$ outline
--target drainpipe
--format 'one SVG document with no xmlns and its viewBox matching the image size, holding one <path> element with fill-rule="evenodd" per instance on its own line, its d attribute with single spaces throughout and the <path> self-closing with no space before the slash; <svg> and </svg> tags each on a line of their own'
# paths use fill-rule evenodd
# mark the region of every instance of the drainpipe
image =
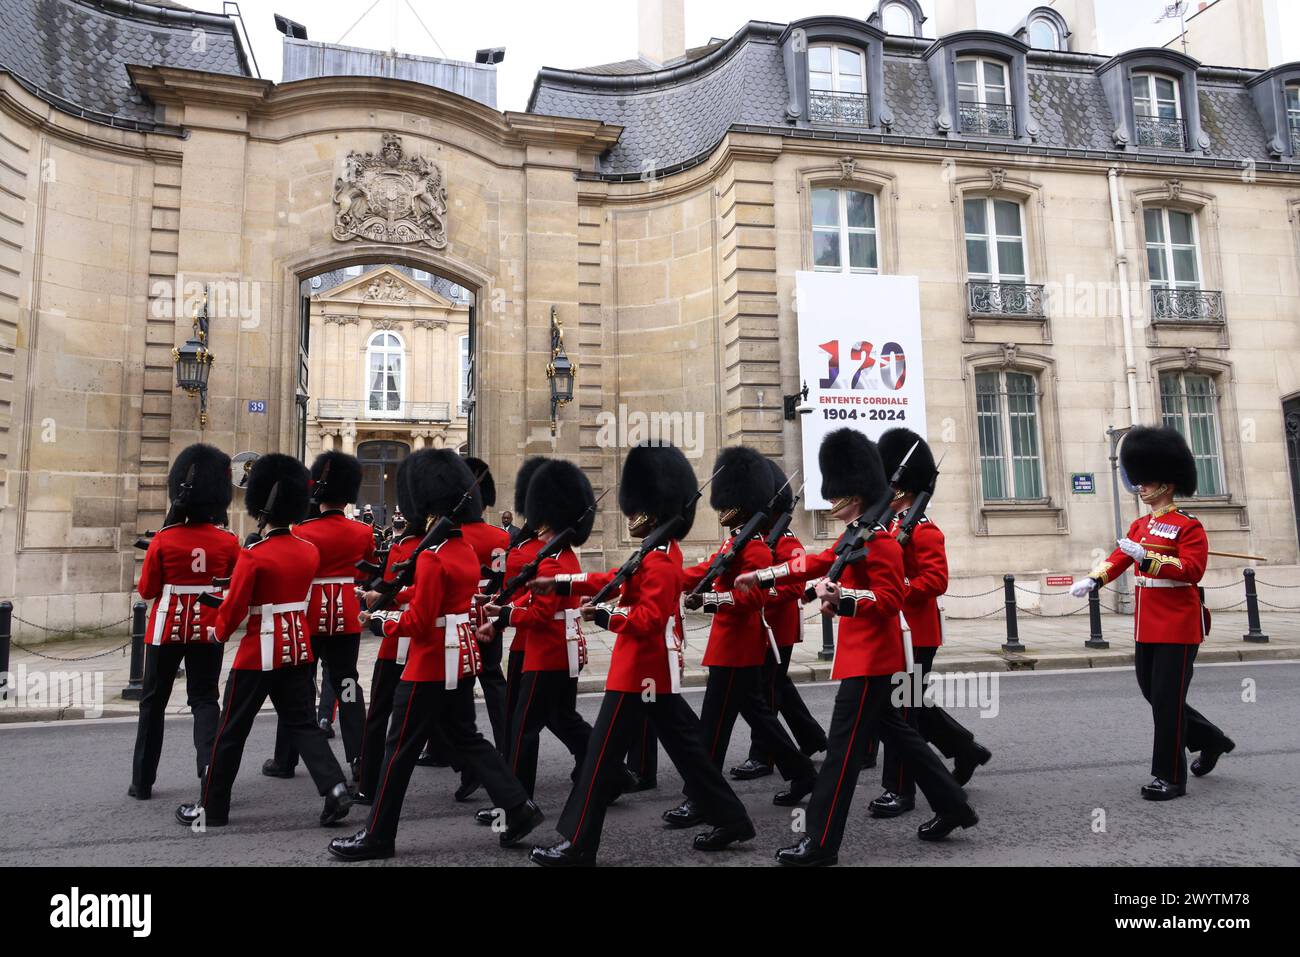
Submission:
<svg viewBox="0 0 1300 957">
<path fill-rule="evenodd" d="M 1120 298 L 1120 308 L 1124 347 L 1129 414 L 1128 426 L 1138 425 L 1139 413 L 1135 351 L 1128 268 L 1128 256 L 1124 236 L 1119 195 L 1118 168 L 1111 166 L 1107 174 Z M 1120 437 L 1119 430 L 1107 429 L 1107 437 L 1110 443 L 1110 460 L 1112 472 L 1112 485 L 1117 537 L 1122 536 L 1120 511 L 1117 448 Z M 1117 584 L 1118 610 L 1126 612 L 1132 595 L 1127 572 Z"/>
</svg>

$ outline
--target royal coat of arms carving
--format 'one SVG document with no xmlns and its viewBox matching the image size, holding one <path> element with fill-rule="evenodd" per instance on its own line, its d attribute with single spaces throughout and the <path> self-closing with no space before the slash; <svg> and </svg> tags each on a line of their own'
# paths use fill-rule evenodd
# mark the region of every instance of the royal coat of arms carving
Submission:
<svg viewBox="0 0 1300 957">
<path fill-rule="evenodd" d="M 424 156 L 404 156 L 401 137 L 385 133 L 378 153 L 350 151 L 345 161 L 344 175 L 336 180 L 334 192 L 335 218 L 333 237 L 340 241 L 356 238 L 380 242 L 405 244 L 424 243 L 437 250 L 447 246 L 446 228 L 447 192 L 441 168 Z"/>
</svg>

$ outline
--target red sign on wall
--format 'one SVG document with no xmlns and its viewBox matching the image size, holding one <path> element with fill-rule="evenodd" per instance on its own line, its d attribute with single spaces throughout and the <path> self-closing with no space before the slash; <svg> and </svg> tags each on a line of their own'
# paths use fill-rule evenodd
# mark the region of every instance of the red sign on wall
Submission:
<svg viewBox="0 0 1300 957">
<path fill-rule="evenodd" d="M 1051 587 L 1060 587 L 1073 585 L 1074 577 L 1071 575 L 1047 575 L 1045 581 L 1046 586 Z"/>
</svg>

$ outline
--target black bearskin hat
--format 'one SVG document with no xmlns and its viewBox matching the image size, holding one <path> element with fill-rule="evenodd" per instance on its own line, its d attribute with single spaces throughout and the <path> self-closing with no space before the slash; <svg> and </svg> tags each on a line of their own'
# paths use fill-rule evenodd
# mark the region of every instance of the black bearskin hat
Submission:
<svg viewBox="0 0 1300 957">
<path fill-rule="evenodd" d="M 477 492 L 483 507 L 494 507 L 496 502 L 496 491 L 494 479 L 487 463 L 482 459 L 471 456 L 463 456 L 465 462 L 471 470 L 474 479 L 482 478 L 477 487 Z"/>
<path fill-rule="evenodd" d="M 408 480 L 413 503 L 419 514 L 448 516 L 475 481 L 475 476 L 466 460 L 450 449 L 425 449 L 413 453 Z M 474 521 L 480 519 L 481 511 L 475 495 L 475 503 L 466 507 L 457 518 L 462 521 Z"/>
<path fill-rule="evenodd" d="M 653 516 L 658 524 L 662 524 L 683 513 L 684 523 L 677 538 L 684 538 L 689 532 L 695 517 L 695 504 L 692 500 L 698 488 L 696 476 L 682 451 L 672 444 L 639 444 L 630 449 L 624 463 L 619 491 L 619 505 L 622 512 L 628 517 L 641 513 Z"/>
<path fill-rule="evenodd" d="M 710 487 L 710 506 L 719 513 L 738 508 L 745 516 L 750 516 L 764 509 L 771 500 L 775 492 L 772 473 L 765 458 L 754 449 L 746 446 L 736 446 L 721 450 L 715 461 L 713 471 L 716 475 Z"/>
<path fill-rule="evenodd" d="M 245 507 L 250 516 L 260 519 L 262 510 L 267 504 L 273 488 L 279 487 L 267 517 L 267 523 L 274 526 L 282 526 L 300 522 L 307 514 L 309 502 L 309 473 L 307 468 L 293 456 L 276 453 L 260 456 L 252 466 L 245 492 Z"/>
<path fill-rule="evenodd" d="M 1135 487 L 1142 484 L 1167 483 L 1173 486 L 1177 495 L 1184 497 L 1194 495 L 1197 488 L 1197 476 L 1195 459 L 1184 437 L 1176 430 L 1170 427 L 1135 426 L 1124 436 L 1120 448 L 1120 465 L 1129 484 Z"/>
<path fill-rule="evenodd" d="M 330 469 L 324 480 L 325 486 L 318 497 L 318 501 L 329 504 L 342 504 L 355 503 L 362 480 L 362 466 L 355 456 L 338 451 L 328 451 L 318 455 L 311 467 L 312 492 L 324 474 L 326 463 Z"/>
<path fill-rule="evenodd" d="M 766 462 L 772 477 L 774 493 L 776 500 L 772 513 L 772 518 L 791 510 L 793 506 L 794 489 L 780 465 L 775 460 L 768 458 Z"/>
<path fill-rule="evenodd" d="M 550 460 L 543 456 L 534 456 L 526 459 L 521 465 L 516 474 L 514 488 L 514 509 L 516 518 L 528 516 L 526 505 L 529 484 L 532 478 L 542 466 Z"/>
<path fill-rule="evenodd" d="M 819 464 L 822 475 L 821 495 L 826 500 L 860 496 L 865 506 L 871 506 L 882 498 L 887 488 L 887 480 L 877 447 L 861 432 L 847 427 L 835 430 L 824 436 L 819 451 Z"/>
<path fill-rule="evenodd" d="M 535 528 L 547 527 L 557 533 L 580 521 L 571 545 L 580 546 L 587 541 L 595 521 L 595 510 L 590 508 L 596 500 L 590 481 L 580 467 L 568 461 L 557 459 L 543 462 L 533 474 L 528 486 L 525 511 L 529 524 Z"/>
<path fill-rule="evenodd" d="M 197 443 L 182 449 L 174 461 L 168 476 L 168 495 L 174 503 L 181 494 L 181 485 L 186 482 L 191 466 L 194 470 L 184 508 L 176 510 L 178 519 L 220 524 L 232 499 L 231 459 L 224 452 L 210 445 Z"/>
<path fill-rule="evenodd" d="M 927 442 L 916 433 L 901 426 L 886 431 L 880 436 L 877 445 L 886 479 L 890 479 L 910 450 L 915 446 L 903 475 L 895 489 L 900 492 L 916 494 L 928 488 L 937 471 L 935 460 Z"/>
<path fill-rule="evenodd" d="M 407 455 L 399 464 L 395 475 L 396 497 L 399 510 L 413 528 L 423 529 L 427 521 L 427 517 L 417 504 L 411 490 L 411 476 L 413 455 Z"/>
</svg>

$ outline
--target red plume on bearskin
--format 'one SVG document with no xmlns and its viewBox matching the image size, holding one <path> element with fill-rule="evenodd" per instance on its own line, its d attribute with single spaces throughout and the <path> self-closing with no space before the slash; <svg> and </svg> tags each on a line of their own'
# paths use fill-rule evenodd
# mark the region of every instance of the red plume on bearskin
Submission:
<svg viewBox="0 0 1300 957">
<path fill-rule="evenodd" d="M 475 477 L 465 459 L 450 449 L 423 449 L 412 454 L 409 478 L 409 484 L 414 504 L 422 515 L 449 515 L 475 481 Z M 473 521 L 481 517 L 481 509 L 466 507 L 458 518 L 463 521 Z"/>
<path fill-rule="evenodd" d="M 710 506 L 719 513 L 739 508 L 747 517 L 765 508 L 775 493 L 772 473 L 765 457 L 752 448 L 745 446 L 737 446 L 724 449 L 718 455 L 713 468 L 714 478 L 710 487 Z"/>
<path fill-rule="evenodd" d="M 653 516 L 659 525 L 683 514 L 684 524 L 678 537 L 685 537 L 693 524 L 696 509 L 692 499 L 698 488 L 695 472 L 680 449 L 670 444 L 652 444 L 646 443 L 629 448 L 622 470 L 618 504 L 626 517 L 642 513 Z"/>
<path fill-rule="evenodd" d="M 578 547 L 586 542 L 594 525 L 595 511 L 587 511 L 596 501 L 590 481 L 580 467 L 568 461 L 556 459 L 543 462 L 533 475 L 529 483 L 524 512 L 530 525 L 535 528 L 546 527 L 557 533 L 573 525 L 578 524 L 572 544 Z"/>
<path fill-rule="evenodd" d="M 267 517 L 268 525 L 282 526 L 300 522 L 307 514 L 309 502 L 309 471 L 302 463 L 292 456 L 276 453 L 259 456 L 251 468 L 245 491 L 245 508 L 250 516 L 259 519 L 273 489 L 278 489 Z"/>
<path fill-rule="evenodd" d="M 898 427 L 885 431 L 880 437 L 877 444 L 885 476 L 889 479 L 915 446 L 903 475 L 895 491 L 917 494 L 927 488 L 935 476 L 937 469 L 932 451 L 923 437 L 909 429 Z"/>
<path fill-rule="evenodd" d="M 355 456 L 339 451 L 326 451 L 317 456 L 311 467 L 311 476 L 313 487 L 325 476 L 325 488 L 316 501 L 331 504 L 342 504 L 355 503 L 362 481 L 362 466 Z M 327 463 L 329 467 L 328 475 L 324 475 Z"/>
<path fill-rule="evenodd" d="M 541 467 L 549 461 L 545 456 L 533 456 L 526 459 L 521 465 L 516 474 L 514 488 L 514 508 L 516 521 L 528 516 L 526 507 L 528 487 L 532 478 Z"/>
<path fill-rule="evenodd" d="M 1175 429 L 1167 426 L 1161 427 L 1135 426 L 1125 434 L 1119 450 L 1120 465 L 1130 485 L 1167 483 L 1173 486 L 1178 497 L 1187 497 L 1195 494 L 1198 482 L 1195 458 L 1184 437 Z"/>
<path fill-rule="evenodd" d="M 827 500 L 859 496 L 865 506 L 869 506 L 879 501 L 885 493 L 888 483 L 877 447 L 861 432 L 847 427 L 835 430 L 824 436 L 819 449 L 819 464 L 822 475 L 821 494 Z"/>
<path fill-rule="evenodd" d="M 209 444 L 195 443 L 181 450 L 170 469 L 168 477 L 168 497 L 174 502 L 181 494 L 181 485 L 186 482 L 191 465 L 194 469 L 184 511 L 179 517 L 193 521 L 220 524 L 225 516 L 232 498 L 231 461 L 226 453 Z"/>
</svg>

